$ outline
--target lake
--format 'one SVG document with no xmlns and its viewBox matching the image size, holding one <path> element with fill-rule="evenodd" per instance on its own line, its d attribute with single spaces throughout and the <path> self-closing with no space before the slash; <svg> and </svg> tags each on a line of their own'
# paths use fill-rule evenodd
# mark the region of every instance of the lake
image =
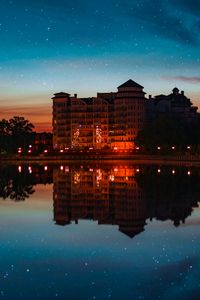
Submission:
<svg viewBox="0 0 200 300">
<path fill-rule="evenodd" d="M 92 299 L 98 300 L 111 299 L 137 300 L 142 299 L 177 300 L 200 299 L 200 211 L 199 207 L 200 193 L 200 169 L 196 167 L 181 166 L 143 165 L 138 166 L 126 163 L 114 163 L 103 164 L 47 165 L 9 165 L 0 167 L 0 299 L 10 300 L 19 299 Z"/>
</svg>

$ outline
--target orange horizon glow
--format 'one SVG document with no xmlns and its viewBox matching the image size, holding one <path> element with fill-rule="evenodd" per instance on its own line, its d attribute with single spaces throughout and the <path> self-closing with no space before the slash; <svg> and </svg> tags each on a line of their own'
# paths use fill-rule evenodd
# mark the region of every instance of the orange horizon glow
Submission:
<svg viewBox="0 0 200 300">
<path fill-rule="evenodd" d="M 33 105 L 26 106 L 16 105 L 15 107 L 11 106 L 1 106 L 0 119 L 7 119 L 7 120 L 13 117 L 14 116 L 19 116 L 24 117 L 24 118 L 29 120 L 34 126 L 34 127 L 33 131 L 40 132 L 52 132 L 52 108 L 50 105 L 46 104 L 36 104 L 35 106 Z"/>
</svg>

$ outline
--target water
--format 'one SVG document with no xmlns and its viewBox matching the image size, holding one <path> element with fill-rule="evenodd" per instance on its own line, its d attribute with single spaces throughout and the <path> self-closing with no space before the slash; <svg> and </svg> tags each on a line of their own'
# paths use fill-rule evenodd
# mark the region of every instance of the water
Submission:
<svg viewBox="0 0 200 300">
<path fill-rule="evenodd" d="M 0 234 L 1 238 L 0 249 L 0 299 L 120 299 L 143 299 L 147 300 L 158 299 L 200 299 L 200 212 L 198 202 L 200 198 L 200 169 L 192 167 L 156 166 L 136 166 L 111 163 L 107 165 L 80 165 L 46 166 L 42 165 L 24 166 L 6 166 L 0 168 Z"/>
</svg>

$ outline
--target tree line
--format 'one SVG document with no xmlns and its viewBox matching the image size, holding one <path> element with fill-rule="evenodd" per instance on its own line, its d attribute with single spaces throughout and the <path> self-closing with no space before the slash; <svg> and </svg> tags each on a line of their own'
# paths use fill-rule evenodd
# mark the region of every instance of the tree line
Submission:
<svg viewBox="0 0 200 300">
<path fill-rule="evenodd" d="M 186 120 L 185 118 L 177 116 L 165 115 L 158 118 L 146 124 L 145 128 L 139 132 L 135 140 L 136 144 L 145 152 L 151 153 L 156 152 L 159 148 L 160 153 L 172 153 L 172 146 L 175 153 L 179 152 L 183 153 L 183 152 L 187 151 L 187 146 L 190 150 L 190 152 L 196 152 L 200 153 L 200 119 L 199 117 L 193 120 Z"/>
<path fill-rule="evenodd" d="M 17 149 L 20 147 L 24 148 L 28 146 L 32 142 L 34 137 L 33 134 L 34 125 L 27 120 L 23 117 L 18 116 L 14 116 L 14 117 L 8 120 L 4 119 L 0 120 L 0 152 L 1 154 L 8 153 L 16 153 Z"/>
</svg>

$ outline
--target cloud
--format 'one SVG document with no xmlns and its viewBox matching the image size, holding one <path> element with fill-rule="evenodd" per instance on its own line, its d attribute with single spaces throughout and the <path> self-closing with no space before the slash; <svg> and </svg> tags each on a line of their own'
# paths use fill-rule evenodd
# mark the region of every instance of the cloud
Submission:
<svg viewBox="0 0 200 300">
<path fill-rule="evenodd" d="M 163 78 L 167 80 L 175 80 L 182 81 L 194 84 L 199 84 L 200 82 L 200 76 L 195 77 L 183 76 L 164 76 Z"/>
</svg>

